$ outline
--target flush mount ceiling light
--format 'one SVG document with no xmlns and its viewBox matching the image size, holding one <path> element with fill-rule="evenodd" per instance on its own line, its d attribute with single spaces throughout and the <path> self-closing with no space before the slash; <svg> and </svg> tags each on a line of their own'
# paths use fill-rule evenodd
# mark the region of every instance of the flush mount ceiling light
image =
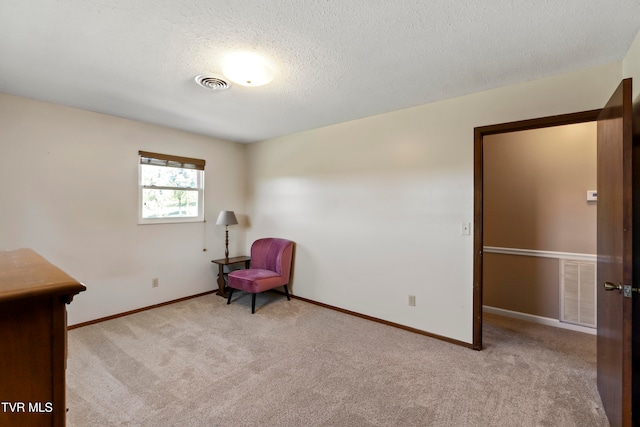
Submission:
<svg viewBox="0 0 640 427">
<path fill-rule="evenodd" d="M 273 79 L 274 73 L 267 63 L 265 59 L 258 55 L 250 53 L 236 53 L 226 57 L 224 62 L 223 73 L 228 79 L 240 85 L 252 87 L 259 86 L 269 83 Z"/>
</svg>

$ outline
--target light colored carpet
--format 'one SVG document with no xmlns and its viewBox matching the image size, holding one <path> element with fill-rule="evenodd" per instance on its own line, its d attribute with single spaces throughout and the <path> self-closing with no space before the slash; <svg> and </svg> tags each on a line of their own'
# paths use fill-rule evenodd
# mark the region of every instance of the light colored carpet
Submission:
<svg viewBox="0 0 640 427">
<path fill-rule="evenodd" d="M 226 307 L 224 299 L 213 294 L 69 331 L 67 382 L 68 426 L 510 426 L 608 426 L 595 385 L 595 336 L 485 314 L 484 340 L 486 349 L 479 352 L 299 301 L 268 293 L 258 298 L 256 315 L 250 314 L 250 295 L 234 295 L 235 302 Z"/>
</svg>

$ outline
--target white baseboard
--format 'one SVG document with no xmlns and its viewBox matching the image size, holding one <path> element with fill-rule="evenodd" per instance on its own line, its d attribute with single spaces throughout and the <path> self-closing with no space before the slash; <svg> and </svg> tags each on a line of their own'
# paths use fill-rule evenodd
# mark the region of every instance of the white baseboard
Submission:
<svg viewBox="0 0 640 427">
<path fill-rule="evenodd" d="M 483 306 L 483 311 L 485 312 L 504 316 L 546 325 L 595 335 L 597 334 L 597 330 L 593 328 L 562 322 L 556 319 L 548 318 L 504 309 L 487 306 Z"/>
</svg>

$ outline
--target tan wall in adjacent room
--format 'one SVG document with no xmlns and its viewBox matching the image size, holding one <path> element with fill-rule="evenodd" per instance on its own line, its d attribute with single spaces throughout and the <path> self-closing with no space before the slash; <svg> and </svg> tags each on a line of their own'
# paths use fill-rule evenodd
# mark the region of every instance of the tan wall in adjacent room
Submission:
<svg viewBox="0 0 640 427">
<path fill-rule="evenodd" d="M 596 189 L 596 123 L 573 125 L 493 135 L 484 138 L 484 246 L 589 254 L 596 253 L 596 203 L 586 201 L 586 191 Z M 483 275 L 484 305 L 551 318 L 559 318 L 559 265 L 557 259 L 485 253 Z"/>
<path fill-rule="evenodd" d="M 483 272 L 484 279 L 483 288 L 484 305 L 507 310 L 555 319 L 559 318 L 559 264 L 558 259 L 489 253 L 484 255 Z"/>
</svg>

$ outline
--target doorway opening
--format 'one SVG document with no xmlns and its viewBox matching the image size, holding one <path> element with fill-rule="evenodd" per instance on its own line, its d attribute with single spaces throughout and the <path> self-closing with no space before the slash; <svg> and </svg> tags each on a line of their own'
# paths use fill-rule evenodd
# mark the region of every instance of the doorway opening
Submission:
<svg viewBox="0 0 640 427">
<path fill-rule="evenodd" d="M 528 130 L 554 127 L 596 121 L 600 110 L 592 110 L 583 112 L 501 124 L 474 128 L 474 242 L 474 295 L 473 307 L 474 311 L 473 340 L 473 349 L 482 350 L 483 289 L 484 256 L 485 252 L 484 231 L 485 198 L 484 189 L 484 161 L 485 137 L 492 135 L 504 134 Z"/>
</svg>

